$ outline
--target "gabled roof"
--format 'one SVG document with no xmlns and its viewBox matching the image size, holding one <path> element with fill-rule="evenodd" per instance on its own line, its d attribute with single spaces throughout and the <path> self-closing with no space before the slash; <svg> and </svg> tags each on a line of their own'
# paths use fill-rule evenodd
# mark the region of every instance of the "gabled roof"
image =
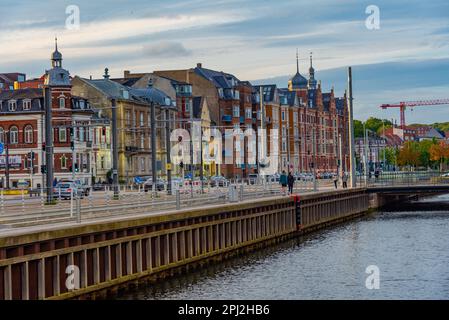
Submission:
<svg viewBox="0 0 449 320">
<path fill-rule="evenodd" d="M 142 89 L 129 88 L 130 91 L 130 95 L 137 97 L 142 100 L 148 103 L 149 103 L 153 102 L 162 107 L 174 107 L 173 100 L 172 102 L 171 98 L 162 91 L 158 89 L 151 87 Z"/>
<path fill-rule="evenodd" d="M 285 89 L 278 89 L 279 95 L 280 96 L 285 96 L 287 100 L 287 104 L 290 106 L 295 106 L 295 102 L 298 102 L 297 105 L 299 106 L 299 101 L 297 97 L 297 95 L 295 91 L 288 91 L 290 90 L 283 88 Z"/>
<path fill-rule="evenodd" d="M 277 103 L 277 101 L 275 101 L 276 95 L 276 91 L 278 90 L 276 85 L 255 85 L 257 86 L 253 86 L 253 96 L 257 98 L 260 94 L 260 89 L 262 88 L 264 100 L 264 102 L 273 102 Z"/>
<path fill-rule="evenodd" d="M 15 100 L 28 99 L 32 99 L 43 98 L 43 91 L 44 90 L 40 89 L 28 88 L 30 89 L 23 89 L 7 91 L 0 91 L 0 100 Z"/>
<path fill-rule="evenodd" d="M 129 101 L 143 102 L 143 100 L 137 97 L 130 94 L 130 88 L 119 83 L 108 79 L 97 79 L 93 80 L 81 78 L 79 78 L 83 81 L 87 83 L 95 88 L 100 91 L 110 99 L 131 100 Z M 126 96 L 126 92 L 128 92 L 128 97 Z"/>
<path fill-rule="evenodd" d="M 226 73 L 208 69 L 200 67 L 197 66 L 194 70 L 195 73 L 205 78 L 213 83 L 217 88 L 230 89 L 232 88 L 240 82 L 240 80 L 233 75 L 231 74 Z M 232 82 L 234 82 L 234 86 L 233 87 Z"/>
<path fill-rule="evenodd" d="M 124 78 L 120 78 L 110 79 L 110 80 L 118 83 L 125 86 L 132 87 L 136 82 L 140 80 L 143 76 L 142 77 Z"/>
</svg>

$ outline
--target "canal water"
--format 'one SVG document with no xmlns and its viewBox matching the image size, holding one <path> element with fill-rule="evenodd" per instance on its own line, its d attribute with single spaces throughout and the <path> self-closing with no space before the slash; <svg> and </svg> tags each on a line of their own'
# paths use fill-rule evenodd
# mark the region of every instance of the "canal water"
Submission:
<svg viewBox="0 0 449 320">
<path fill-rule="evenodd" d="M 398 208 L 372 214 L 354 221 L 296 239 L 206 268 L 187 275 L 179 276 L 154 285 L 119 294 L 118 299 L 250 299 L 254 300 L 275 299 L 287 300 L 292 299 L 449 299 L 449 210 L 443 208 L 449 208 L 449 194 L 419 201 L 415 204 L 419 211 L 410 211 L 409 205 L 405 211 Z M 378 273 L 367 273 L 368 266 L 375 266 L 373 270 L 378 271 L 379 289 L 367 289 L 367 278 L 373 279 Z M 376 281 L 368 281 L 368 287 L 372 288 Z M 429 207 L 437 207 L 439 211 L 428 210 Z"/>
</svg>

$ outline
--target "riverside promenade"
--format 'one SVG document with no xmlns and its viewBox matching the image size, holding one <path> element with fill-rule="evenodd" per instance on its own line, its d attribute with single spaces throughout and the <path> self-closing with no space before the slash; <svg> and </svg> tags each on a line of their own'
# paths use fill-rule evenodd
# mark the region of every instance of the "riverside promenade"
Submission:
<svg viewBox="0 0 449 320">
<path fill-rule="evenodd" d="M 267 195 L 263 198 L 245 199 L 235 203 L 206 204 L 200 207 L 170 209 L 157 213 L 147 213 L 138 211 L 134 214 L 106 216 L 74 223 L 70 221 L 56 224 L 34 225 L 0 230 L 0 299 L 63 299 L 102 296 L 121 287 L 135 283 L 163 278 L 213 261 L 217 261 L 271 244 L 366 213 L 369 209 L 370 197 L 365 188 L 301 193 L 294 196 Z"/>
</svg>

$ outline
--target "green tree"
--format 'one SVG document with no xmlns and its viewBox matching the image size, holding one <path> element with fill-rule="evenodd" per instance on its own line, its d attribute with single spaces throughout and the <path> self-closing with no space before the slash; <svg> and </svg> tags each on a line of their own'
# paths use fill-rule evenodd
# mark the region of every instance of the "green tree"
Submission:
<svg viewBox="0 0 449 320">
<path fill-rule="evenodd" d="M 409 141 L 404 144 L 402 148 L 399 152 L 397 160 L 398 164 L 401 166 L 417 167 L 417 166 L 421 165 L 420 161 L 420 157 L 419 144 L 413 141 Z"/>
<path fill-rule="evenodd" d="M 386 147 L 386 148 L 381 150 L 379 154 L 381 160 L 382 159 L 383 161 L 384 157 L 384 153 L 385 155 L 385 160 L 387 165 L 395 165 L 396 163 L 398 152 L 398 151 L 396 148 L 392 147 Z"/>
<path fill-rule="evenodd" d="M 437 142 L 434 140 L 424 140 L 420 142 L 419 141 L 418 148 L 420 155 L 419 154 L 420 165 L 427 167 L 430 167 L 432 164 L 430 152 L 431 147 Z"/>
<path fill-rule="evenodd" d="M 363 131 L 363 122 L 359 120 L 354 120 L 354 135 L 356 138 L 360 138 L 364 136 Z"/>
</svg>

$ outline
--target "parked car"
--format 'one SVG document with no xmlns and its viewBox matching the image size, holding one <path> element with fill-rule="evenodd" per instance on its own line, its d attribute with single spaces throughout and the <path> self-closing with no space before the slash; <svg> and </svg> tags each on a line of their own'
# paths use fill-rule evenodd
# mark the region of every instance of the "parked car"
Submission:
<svg viewBox="0 0 449 320">
<path fill-rule="evenodd" d="M 95 191 L 104 191 L 106 188 L 107 184 L 95 184 L 92 186 L 92 190 Z"/>
<path fill-rule="evenodd" d="M 449 177 L 449 173 L 444 173 L 446 174 L 442 174 L 441 177 Z"/>
<path fill-rule="evenodd" d="M 89 185 L 83 183 L 81 180 L 77 179 L 73 180 L 69 179 L 64 179 L 59 182 L 64 183 L 72 183 L 76 185 L 78 190 L 79 189 L 83 191 L 82 192 L 84 196 L 88 196 L 90 192 L 90 188 L 91 189 Z"/>
<path fill-rule="evenodd" d="M 60 182 L 53 188 L 53 192 L 56 198 L 69 199 L 73 196 L 74 197 L 78 197 L 83 198 L 85 194 L 85 193 L 84 189 L 77 184 L 73 182 Z"/>
<path fill-rule="evenodd" d="M 259 175 L 257 174 L 249 174 L 248 177 L 248 184 L 250 185 L 254 185 L 258 183 L 259 179 Z"/>
<path fill-rule="evenodd" d="M 157 179 L 156 182 L 156 191 L 162 191 L 164 190 L 167 183 L 163 180 L 161 179 Z M 153 179 L 151 178 L 144 183 L 144 190 L 145 192 L 152 191 L 153 189 Z"/>
<path fill-rule="evenodd" d="M 225 177 L 221 176 L 214 176 L 210 178 L 210 186 L 213 187 L 217 187 L 215 186 L 222 187 L 227 186 L 229 182 L 228 181 Z"/>
</svg>

